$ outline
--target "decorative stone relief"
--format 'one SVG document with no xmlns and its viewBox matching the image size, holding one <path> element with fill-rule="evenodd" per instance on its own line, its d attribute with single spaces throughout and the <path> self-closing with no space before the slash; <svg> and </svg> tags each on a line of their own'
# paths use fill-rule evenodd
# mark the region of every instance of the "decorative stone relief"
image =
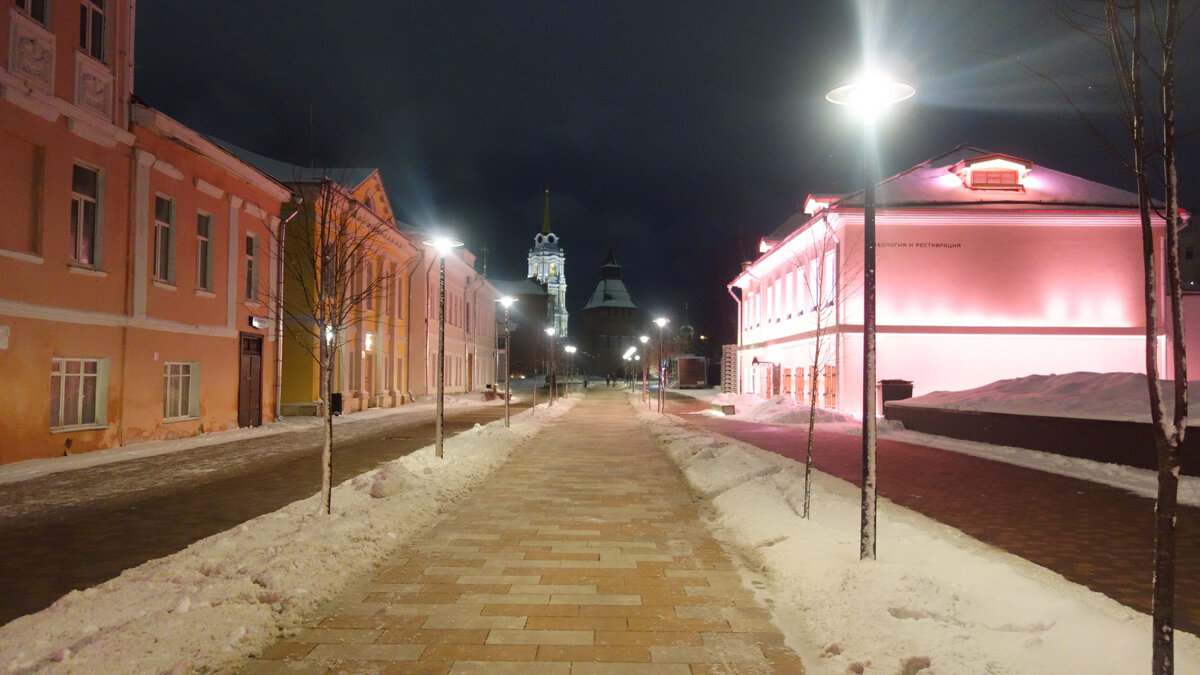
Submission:
<svg viewBox="0 0 1200 675">
<path fill-rule="evenodd" d="M 39 24 L 14 8 L 10 8 L 9 71 L 25 80 L 35 87 L 47 93 L 53 93 L 55 36 Z"/>
<path fill-rule="evenodd" d="M 111 122 L 112 118 L 114 77 L 104 64 L 98 62 L 80 52 L 76 52 L 75 63 L 76 82 L 75 93 L 75 104 Z"/>
</svg>

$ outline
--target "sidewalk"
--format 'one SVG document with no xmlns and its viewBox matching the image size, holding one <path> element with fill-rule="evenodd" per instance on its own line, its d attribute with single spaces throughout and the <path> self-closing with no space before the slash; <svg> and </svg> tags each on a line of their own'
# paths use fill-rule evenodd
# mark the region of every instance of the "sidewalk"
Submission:
<svg viewBox="0 0 1200 675">
<path fill-rule="evenodd" d="M 353 672 L 424 673 L 633 673 L 696 675 L 711 673 L 804 673 L 803 666 L 746 588 L 723 549 L 705 530 L 680 474 L 636 422 L 623 391 L 596 389 L 567 414 L 549 427 L 465 501 L 368 578 L 349 589 L 298 635 L 277 643 L 243 670 L 247 674 Z"/>
</svg>

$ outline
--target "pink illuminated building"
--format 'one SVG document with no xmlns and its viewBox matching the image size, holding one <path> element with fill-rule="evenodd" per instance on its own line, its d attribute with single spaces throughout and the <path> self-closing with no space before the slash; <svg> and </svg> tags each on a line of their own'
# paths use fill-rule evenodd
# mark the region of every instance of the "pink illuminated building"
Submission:
<svg viewBox="0 0 1200 675">
<path fill-rule="evenodd" d="M 964 145 L 881 182 L 877 188 L 877 358 L 879 379 L 912 380 L 915 396 L 937 390 L 957 390 L 1024 375 L 1084 371 L 1144 371 L 1144 321 L 1140 227 L 1136 194 L 1069 175 L 1020 159 Z M 862 291 L 863 205 L 861 192 L 840 198 L 810 196 L 804 208 L 762 241 L 761 255 L 728 285 L 739 302 L 738 377 L 740 392 L 805 397 L 809 387 L 817 387 L 818 404 L 856 413 L 862 409 Z M 1161 252 L 1164 223 L 1155 218 L 1155 240 Z M 814 343 L 820 337 L 822 356 L 814 365 Z M 1169 363 L 1160 357 L 1160 370 L 1170 378 Z M 1165 346 L 1166 330 L 1161 323 L 1155 330 Z"/>
</svg>

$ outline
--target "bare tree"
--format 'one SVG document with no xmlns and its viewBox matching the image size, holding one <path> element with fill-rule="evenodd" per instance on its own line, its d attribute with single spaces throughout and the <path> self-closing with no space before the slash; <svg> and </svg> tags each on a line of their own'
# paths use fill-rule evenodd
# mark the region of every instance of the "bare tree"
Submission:
<svg viewBox="0 0 1200 675">
<path fill-rule="evenodd" d="M 347 339 L 347 329 L 353 326 L 363 305 L 380 297 L 398 272 L 376 263 L 382 258 L 379 241 L 385 231 L 395 229 L 392 223 L 379 217 L 355 199 L 340 181 L 325 175 L 311 181 L 297 181 L 292 185 L 301 201 L 299 212 L 279 236 L 285 238 L 275 250 L 284 252 L 281 266 L 283 295 L 273 303 L 282 314 L 285 329 L 315 361 L 318 369 L 320 410 L 323 416 L 322 480 L 320 512 L 328 515 L 331 511 L 333 455 L 333 411 L 330 402 L 338 353 Z"/>
<path fill-rule="evenodd" d="M 1152 600 L 1152 672 L 1158 675 L 1174 673 L 1174 601 L 1178 478 L 1182 463 L 1181 446 L 1186 431 L 1188 407 L 1186 357 L 1178 245 L 1178 235 L 1181 223 L 1178 200 L 1175 64 L 1176 50 L 1182 42 L 1180 31 L 1186 19 L 1196 11 L 1196 3 L 1179 0 L 1093 0 L 1059 13 L 1072 26 L 1102 43 L 1109 53 L 1117 84 L 1113 97 L 1120 104 L 1129 151 L 1116 153 L 1133 175 L 1136 184 L 1142 235 L 1146 343 L 1145 364 L 1158 471 L 1158 485 L 1155 513 L 1155 546 Z M 1157 335 L 1159 313 L 1154 226 L 1155 216 L 1165 222 L 1164 271 L 1172 337 L 1171 357 L 1174 374 L 1173 413 L 1168 420 L 1160 382 Z M 1095 132 L 1099 127 L 1084 114 L 1080 115 Z M 1079 111 L 1068 93 L 1068 101 Z"/>
<path fill-rule="evenodd" d="M 827 219 L 823 218 L 809 225 L 809 238 L 806 245 L 792 254 L 791 261 L 803 281 L 797 285 L 797 296 L 802 288 L 807 297 L 795 299 L 810 306 L 809 315 L 811 338 L 811 374 L 805 384 L 808 392 L 809 417 L 805 459 L 802 517 L 808 518 L 810 513 L 811 485 L 816 414 L 818 374 L 837 361 L 832 342 L 837 339 L 839 313 L 849 297 L 856 295 L 853 279 L 860 279 L 851 261 L 861 259 L 846 248 L 850 243 L 841 241 Z"/>
</svg>

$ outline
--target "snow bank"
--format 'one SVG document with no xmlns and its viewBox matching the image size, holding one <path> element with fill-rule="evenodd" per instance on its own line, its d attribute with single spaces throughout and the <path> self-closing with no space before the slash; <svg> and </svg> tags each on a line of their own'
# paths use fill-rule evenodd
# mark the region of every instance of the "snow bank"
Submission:
<svg viewBox="0 0 1200 675">
<path fill-rule="evenodd" d="M 770 607 L 790 646 L 802 655 L 809 673 L 917 673 L 928 674 L 989 673 L 1034 674 L 1143 672 L 1150 664 L 1150 618 L 1058 575 L 883 499 L 879 502 L 877 562 L 858 561 L 860 489 L 820 472 L 813 472 L 812 519 L 797 516 L 804 467 L 796 462 L 730 439 L 708 436 L 679 427 L 671 418 L 642 412 L 642 419 L 706 503 L 714 532 L 737 555 L 761 600 Z M 1200 640 L 1190 634 L 1176 633 L 1176 672 L 1200 673 Z"/>
<path fill-rule="evenodd" d="M 712 399 L 713 404 L 734 405 L 736 412 L 732 417 L 740 420 L 771 424 L 807 424 L 809 420 L 809 406 L 805 404 L 795 404 L 789 396 L 775 396 L 769 399 L 764 399 L 753 394 L 719 394 Z M 822 423 L 855 421 L 855 417 L 833 409 L 816 406 L 816 422 Z"/>
<path fill-rule="evenodd" d="M 563 414 L 575 404 L 569 397 L 550 410 L 544 406 L 513 416 L 509 430 L 499 421 L 476 427 L 444 441 L 444 460 L 433 457 L 433 445 L 341 484 L 333 492 L 334 515 L 327 517 L 315 515 L 319 498 L 311 497 L 200 541 L 177 554 L 147 562 L 99 586 L 66 595 L 45 610 L 13 621 L 0 628 L 0 668 L 11 672 L 45 669 L 63 673 L 133 672 L 209 672 L 232 667 L 273 643 L 279 635 L 297 631 L 309 613 L 334 597 L 354 577 L 368 572 L 491 474 L 546 422 Z"/>
<path fill-rule="evenodd" d="M 906 404 L 974 411 L 1148 422 L 1150 418 L 1149 397 L 1145 375 L 1137 373 L 1109 373 L 1075 372 L 1061 375 L 1035 375 L 999 381 L 972 389 L 960 391 L 938 391 L 905 400 Z M 1163 380 L 1161 384 L 1165 408 L 1169 416 L 1173 410 L 1172 381 Z M 1194 392 L 1199 382 L 1189 382 L 1189 388 Z"/>
</svg>

